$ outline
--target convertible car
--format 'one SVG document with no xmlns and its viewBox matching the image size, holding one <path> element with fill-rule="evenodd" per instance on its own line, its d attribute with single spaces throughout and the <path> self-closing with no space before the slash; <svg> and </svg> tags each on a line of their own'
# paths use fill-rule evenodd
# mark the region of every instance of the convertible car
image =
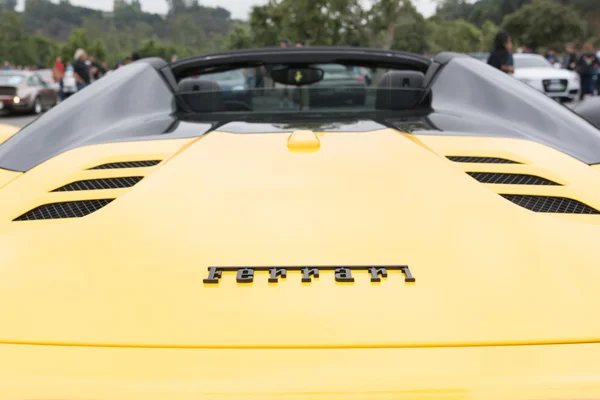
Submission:
<svg viewBox="0 0 600 400">
<path fill-rule="evenodd" d="M 120 69 L 72 96 L 0 144 L 0 398 L 37 400 L 272 399 L 419 399 L 588 400 L 600 397 L 600 309 L 598 247 L 600 240 L 600 131 L 595 126 L 538 91 L 466 55 L 442 53 L 431 59 L 401 52 L 368 48 L 308 48 L 242 50 L 197 56 L 168 64 L 158 59 L 144 59 Z M 356 96 L 354 85 L 335 92 L 335 107 L 310 102 L 325 74 L 324 64 L 373 71 L 363 102 L 340 102 L 340 95 Z M 249 103 L 223 95 L 212 73 L 264 67 L 268 74 Z"/>
</svg>

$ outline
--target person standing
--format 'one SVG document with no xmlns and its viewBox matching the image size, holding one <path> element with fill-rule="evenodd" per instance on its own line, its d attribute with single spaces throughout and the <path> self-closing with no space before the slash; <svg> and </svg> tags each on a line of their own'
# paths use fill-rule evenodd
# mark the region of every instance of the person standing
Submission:
<svg viewBox="0 0 600 400">
<path fill-rule="evenodd" d="M 54 63 L 53 68 L 53 78 L 55 82 L 60 82 L 60 81 L 64 75 L 65 71 L 65 67 L 60 56 L 57 56 Z"/>
<path fill-rule="evenodd" d="M 596 87 L 596 82 L 597 78 L 596 71 L 599 65 L 599 63 L 596 57 L 593 46 L 589 43 L 587 43 L 583 46 L 582 53 L 577 61 L 576 70 L 580 76 L 580 78 L 582 89 L 580 98 L 583 99 L 585 95 L 589 95 L 593 96 L 597 94 Z"/>
<path fill-rule="evenodd" d="M 565 54 L 563 58 L 562 66 L 563 68 L 571 71 L 575 71 L 577 62 L 577 56 L 574 45 L 570 43 L 569 43 L 565 45 Z"/>
<path fill-rule="evenodd" d="M 288 48 L 289 46 L 289 40 L 285 39 L 281 39 L 283 40 L 280 40 L 280 47 L 283 48 Z"/>
<path fill-rule="evenodd" d="M 88 86 L 91 82 L 90 69 L 86 63 L 87 55 L 86 51 L 83 49 L 78 49 L 75 54 L 74 61 L 72 65 L 74 73 L 75 78 L 77 83 L 77 89 L 80 90 Z"/>
<path fill-rule="evenodd" d="M 90 72 L 93 80 L 94 81 L 98 80 L 102 76 L 100 72 L 100 66 L 96 60 L 95 56 L 90 56 L 89 59 L 88 67 L 90 68 Z"/>
<path fill-rule="evenodd" d="M 494 40 L 493 49 L 488 58 L 487 63 L 497 69 L 506 73 L 510 74 L 514 72 L 514 65 L 512 51 L 512 38 L 506 31 L 499 31 Z"/>
<path fill-rule="evenodd" d="M 72 65 L 66 65 L 65 72 L 60 82 L 61 92 L 60 90 L 61 101 L 64 100 L 72 95 L 77 92 L 78 84 L 75 75 L 74 69 Z"/>
</svg>

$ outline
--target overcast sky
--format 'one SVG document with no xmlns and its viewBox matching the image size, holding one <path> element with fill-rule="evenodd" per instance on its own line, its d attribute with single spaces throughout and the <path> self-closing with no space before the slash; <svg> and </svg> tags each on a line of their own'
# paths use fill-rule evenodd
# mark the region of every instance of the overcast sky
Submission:
<svg viewBox="0 0 600 400">
<path fill-rule="evenodd" d="M 247 19 L 250 10 L 252 5 L 267 3 L 267 0 L 200 0 L 200 4 L 208 6 L 220 6 L 228 10 L 232 13 L 233 18 L 240 19 Z M 107 10 L 112 10 L 113 6 L 114 0 L 71 0 L 72 4 L 98 9 Z M 166 13 L 167 9 L 167 0 L 141 0 L 142 8 L 145 12 L 160 13 Z M 420 12 L 427 17 L 431 15 L 435 9 L 435 0 L 413 0 L 413 2 Z M 19 0 L 19 8 L 22 9 L 25 0 Z M 51 0 L 54 2 L 58 2 L 58 0 Z"/>
</svg>

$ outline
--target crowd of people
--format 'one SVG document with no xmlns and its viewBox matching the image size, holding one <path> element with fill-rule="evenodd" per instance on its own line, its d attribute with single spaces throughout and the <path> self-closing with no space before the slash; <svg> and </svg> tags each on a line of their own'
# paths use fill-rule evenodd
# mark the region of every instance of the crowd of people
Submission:
<svg viewBox="0 0 600 400">
<path fill-rule="evenodd" d="M 581 99 L 585 96 L 597 96 L 600 91 L 600 50 L 596 50 L 591 43 L 586 43 L 578 50 L 575 45 L 571 43 L 567 43 L 564 47 L 564 53 L 560 54 L 556 49 L 549 49 L 545 55 L 546 59 L 552 64 L 568 70 L 576 72 L 580 76 L 581 88 Z M 510 74 L 514 72 L 513 47 L 512 37 L 506 31 L 500 31 L 495 38 L 492 51 L 489 56 L 488 60 L 488 64 L 502 71 Z M 517 49 L 517 53 L 534 53 L 526 46 L 522 46 Z"/>
<path fill-rule="evenodd" d="M 57 57 L 53 66 L 53 74 L 54 80 L 60 84 L 60 94 L 62 99 L 67 98 L 73 94 L 89 85 L 93 82 L 100 79 L 114 70 L 140 59 L 139 53 L 134 53 L 126 59 L 124 63 L 119 62 L 115 65 L 114 69 L 110 69 L 105 61 L 97 62 L 94 56 L 88 56 L 86 49 L 77 49 L 74 56 L 74 61 L 65 66 L 60 57 Z"/>
<path fill-rule="evenodd" d="M 54 81 L 59 84 L 60 88 L 59 94 L 62 101 L 92 83 L 117 69 L 140 59 L 140 55 L 136 52 L 126 58 L 124 62 L 118 60 L 112 69 L 105 60 L 99 61 L 92 55 L 88 56 L 86 49 L 77 49 L 74 55 L 73 61 L 65 63 L 59 55 L 55 59 L 52 68 L 52 77 Z M 15 66 L 9 61 L 4 61 L 3 66 L 3 70 L 19 70 L 34 71 L 47 70 L 48 68 L 42 65 L 37 66 L 33 65 L 23 66 L 19 65 Z"/>
</svg>

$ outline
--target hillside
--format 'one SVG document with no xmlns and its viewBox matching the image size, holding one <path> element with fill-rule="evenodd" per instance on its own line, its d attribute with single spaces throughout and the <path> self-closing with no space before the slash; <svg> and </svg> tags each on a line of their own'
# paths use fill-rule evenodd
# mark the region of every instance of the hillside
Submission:
<svg viewBox="0 0 600 400">
<path fill-rule="evenodd" d="M 103 39 L 109 51 L 118 52 L 137 47 L 145 40 L 154 39 L 164 42 L 200 49 L 212 47 L 212 42 L 218 42 L 229 32 L 234 23 L 228 10 L 220 7 L 215 8 L 196 5 L 183 9 L 172 10 L 167 17 L 143 12 L 140 8 L 132 5 L 121 5 L 113 12 L 109 13 L 72 5 L 66 1 L 61 1 L 58 5 L 47 0 L 27 0 L 25 9 L 21 17 L 23 31 L 28 34 L 42 35 L 64 43 L 75 28 L 84 28 L 90 40 Z"/>
</svg>

